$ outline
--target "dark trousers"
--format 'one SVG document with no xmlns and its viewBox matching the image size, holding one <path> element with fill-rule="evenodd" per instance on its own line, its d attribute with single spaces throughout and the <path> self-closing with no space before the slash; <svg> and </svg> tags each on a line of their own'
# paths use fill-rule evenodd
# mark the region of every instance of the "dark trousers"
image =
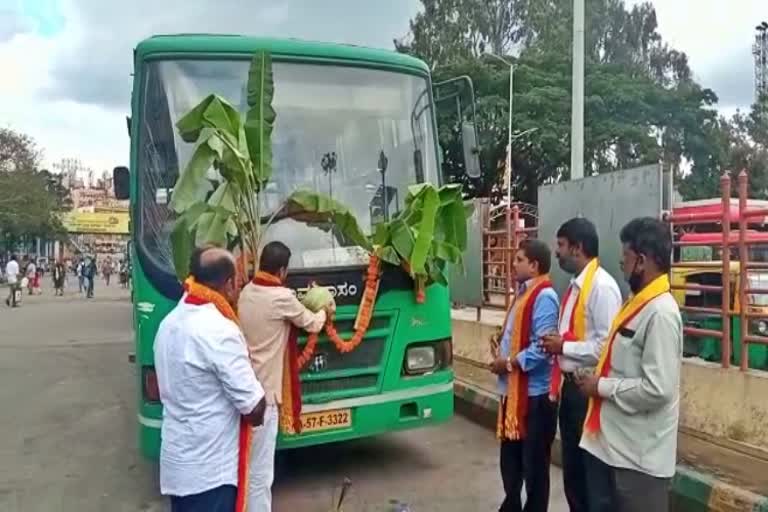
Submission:
<svg viewBox="0 0 768 512">
<path fill-rule="evenodd" d="M 236 503 L 237 493 L 237 487 L 230 485 L 224 485 L 199 494 L 180 497 L 176 496 L 171 496 L 171 512 L 234 512 Z"/>
<path fill-rule="evenodd" d="M 93 297 L 94 291 L 94 286 L 95 276 L 91 276 L 93 277 L 87 277 L 87 297 L 89 298 Z"/>
<path fill-rule="evenodd" d="M 668 494 L 671 479 L 654 477 L 637 471 L 612 467 L 587 452 L 585 457 L 588 474 L 589 512 L 669 512 L 669 499 Z"/>
<path fill-rule="evenodd" d="M 500 452 L 500 465 L 503 484 L 506 497 L 499 510 L 501 512 L 547 512 L 549 503 L 551 446 L 555 436 L 557 417 L 557 405 L 546 395 L 528 398 L 527 437 L 520 441 L 502 441 Z M 526 495 L 526 504 L 522 507 L 521 492 L 523 483 L 525 483 Z M 506 398 L 501 404 L 506 405 Z"/>
<path fill-rule="evenodd" d="M 588 403 L 587 399 L 581 392 L 571 376 L 567 375 L 563 382 L 559 412 L 559 423 L 561 440 L 563 481 L 566 498 L 571 512 L 588 512 L 587 479 L 585 460 L 586 452 L 579 447 Z"/>
</svg>

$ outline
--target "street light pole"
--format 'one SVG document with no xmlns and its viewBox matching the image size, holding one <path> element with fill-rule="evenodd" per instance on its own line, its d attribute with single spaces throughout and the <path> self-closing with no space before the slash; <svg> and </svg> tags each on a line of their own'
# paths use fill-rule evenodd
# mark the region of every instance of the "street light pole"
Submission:
<svg viewBox="0 0 768 512">
<path fill-rule="evenodd" d="M 507 205 L 510 206 L 512 201 L 512 177 L 511 154 L 512 132 L 513 99 L 514 95 L 513 88 L 514 65 L 502 57 L 492 53 L 486 53 L 485 55 L 495 58 L 509 67 L 509 87 L 508 110 L 508 141 L 506 151 L 506 168 L 505 170 L 507 174 Z"/>
<path fill-rule="evenodd" d="M 584 177 L 584 43 L 584 21 L 585 13 L 584 0 L 574 0 L 573 7 L 574 16 L 573 25 L 573 53 L 572 76 L 572 115 L 571 138 L 571 179 L 579 179 Z"/>
</svg>

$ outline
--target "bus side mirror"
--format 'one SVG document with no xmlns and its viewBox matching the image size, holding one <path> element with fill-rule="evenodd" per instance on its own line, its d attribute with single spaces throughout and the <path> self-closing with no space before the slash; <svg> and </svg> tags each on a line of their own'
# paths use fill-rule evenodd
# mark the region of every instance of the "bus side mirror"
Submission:
<svg viewBox="0 0 768 512">
<path fill-rule="evenodd" d="M 116 199 L 121 200 L 129 199 L 130 195 L 130 181 L 129 168 L 121 166 L 113 168 L 113 186 Z"/>
<path fill-rule="evenodd" d="M 464 121 L 461 125 L 463 151 L 465 163 L 465 171 L 468 177 L 473 178 L 480 178 L 482 173 L 480 165 L 479 152 L 475 127 L 474 123 Z"/>
<path fill-rule="evenodd" d="M 130 139 L 131 133 L 131 118 L 130 116 L 126 116 L 127 130 Z"/>
</svg>

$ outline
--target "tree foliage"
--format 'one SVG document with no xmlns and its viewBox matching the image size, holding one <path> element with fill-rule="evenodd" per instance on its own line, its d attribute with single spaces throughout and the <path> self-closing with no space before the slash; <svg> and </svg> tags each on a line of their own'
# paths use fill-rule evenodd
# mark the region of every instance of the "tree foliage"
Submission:
<svg viewBox="0 0 768 512">
<path fill-rule="evenodd" d="M 38 169 L 40 154 L 33 139 L 28 136 L 9 129 L 0 129 L 0 236 L 8 249 L 21 242 L 31 240 L 38 237 L 50 239 L 62 238 L 66 235 L 58 216 L 59 212 L 71 205 L 68 192 L 61 182 L 61 176 Z"/>
<path fill-rule="evenodd" d="M 685 199 L 698 199 L 715 197 L 720 194 L 720 177 L 725 171 L 730 171 L 733 177 L 743 170 L 747 171 L 749 178 L 748 197 L 758 199 L 768 199 L 768 97 L 764 97 L 752 106 L 748 113 L 737 112 L 730 120 L 722 117 L 705 127 L 706 137 L 700 141 L 702 146 L 699 150 L 706 158 L 695 158 L 691 170 L 680 182 L 680 191 Z M 733 185 L 732 190 L 734 195 L 738 192 Z"/>
<path fill-rule="evenodd" d="M 444 152 L 444 173 L 453 181 L 469 182 L 470 194 L 501 197 L 507 138 L 509 68 L 494 58 L 482 54 L 491 52 L 515 64 L 512 155 L 513 183 L 516 199 L 535 203 L 537 186 L 570 177 L 570 159 L 572 4 L 571 0 L 517 0 L 489 3 L 482 0 L 421 0 L 425 10 L 411 21 L 411 32 L 405 40 L 396 42 L 397 50 L 419 56 L 431 65 L 436 81 L 467 73 L 473 80 L 477 97 L 477 119 L 483 176 L 478 182 L 465 179 L 461 163 L 461 144 L 455 116 L 439 108 L 440 142 Z M 666 45 L 659 33 L 655 9 L 647 2 L 628 7 L 623 0 L 587 0 L 585 27 L 585 173 L 602 173 L 661 161 L 682 179 L 688 167 L 699 172 L 721 158 L 724 126 L 715 109 L 717 96 L 693 81 L 686 55 Z M 752 139 L 747 127 L 731 128 L 730 138 Z"/>
</svg>

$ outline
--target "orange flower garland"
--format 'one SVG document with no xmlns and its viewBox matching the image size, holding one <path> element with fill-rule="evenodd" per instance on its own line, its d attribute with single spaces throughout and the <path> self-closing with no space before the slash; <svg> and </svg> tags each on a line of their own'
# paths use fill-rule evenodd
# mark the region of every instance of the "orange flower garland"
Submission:
<svg viewBox="0 0 768 512">
<path fill-rule="evenodd" d="M 371 254 L 366 275 L 366 284 L 355 325 L 355 332 L 350 340 L 345 340 L 341 338 L 336 330 L 332 319 L 328 318 L 324 328 L 325 332 L 338 351 L 342 353 L 347 353 L 352 351 L 360 345 L 372 319 L 372 314 L 379 285 L 379 258 Z M 317 333 L 308 335 L 307 342 L 298 360 L 299 369 L 305 366 L 313 356 L 319 337 Z"/>
</svg>

